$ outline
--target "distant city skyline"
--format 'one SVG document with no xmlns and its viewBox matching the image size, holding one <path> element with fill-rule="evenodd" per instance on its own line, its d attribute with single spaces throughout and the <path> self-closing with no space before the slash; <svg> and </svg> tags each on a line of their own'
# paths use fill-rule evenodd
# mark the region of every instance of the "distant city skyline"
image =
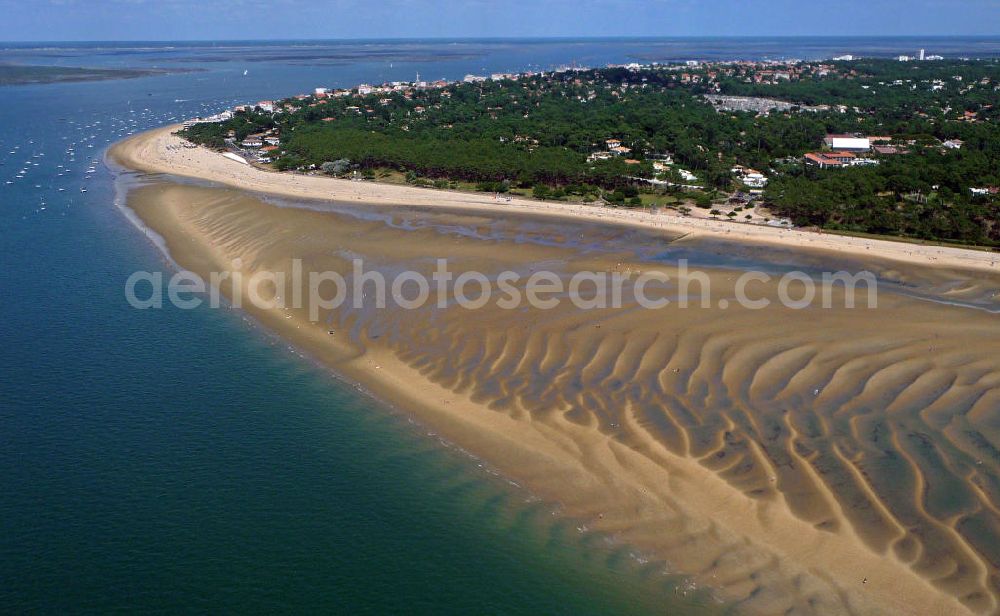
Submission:
<svg viewBox="0 0 1000 616">
<path fill-rule="evenodd" d="M 1000 35 L 1000 0 L 843 0 L 837 3 L 805 3 L 798 0 L 528 0 L 489 2 L 482 0 L 246 0 L 108 0 L 98 3 L 77 0 L 0 1 L 0 41 L 184 40 L 446 38 L 526 37 L 709 36 L 983 36 Z"/>
</svg>

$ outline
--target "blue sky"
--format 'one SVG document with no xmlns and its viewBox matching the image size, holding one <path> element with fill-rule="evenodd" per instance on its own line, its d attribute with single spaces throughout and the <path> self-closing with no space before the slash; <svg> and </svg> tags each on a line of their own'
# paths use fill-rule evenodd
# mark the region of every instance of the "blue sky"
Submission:
<svg viewBox="0 0 1000 616">
<path fill-rule="evenodd" d="M 586 36 L 835 35 L 1000 35 L 1000 0 L 380 0 L 0 0 L 0 40 L 145 40 L 331 38 Z"/>
</svg>

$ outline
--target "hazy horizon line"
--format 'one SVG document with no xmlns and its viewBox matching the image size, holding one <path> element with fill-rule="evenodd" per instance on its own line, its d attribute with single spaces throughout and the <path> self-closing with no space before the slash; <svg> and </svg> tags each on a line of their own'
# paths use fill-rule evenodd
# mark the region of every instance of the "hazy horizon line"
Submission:
<svg viewBox="0 0 1000 616">
<path fill-rule="evenodd" d="M 183 39 L 65 39 L 35 40 L 0 40 L 0 45 L 15 44 L 83 44 L 106 43 L 231 43 L 332 42 L 370 42 L 425 41 L 460 42 L 516 41 L 641 41 L 714 39 L 729 40 L 780 39 L 794 40 L 799 39 L 951 39 L 1000 39 L 1000 33 L 987 35 L 979 34 L 897 34 L 881 35 L 859 34 L 802 34 L 790 35 L 774 34 L 746 35 L 709 34 L 701 35 L 637 36 L 593 36 L 589 35 L 569 36 L 491 36 L 487 37 L 465 36 L 443 37 L 439 36 L 423 37 L 347 37 L 325 38 L 219 38 L 208 39 L 199 38 Z"/>
</svg>

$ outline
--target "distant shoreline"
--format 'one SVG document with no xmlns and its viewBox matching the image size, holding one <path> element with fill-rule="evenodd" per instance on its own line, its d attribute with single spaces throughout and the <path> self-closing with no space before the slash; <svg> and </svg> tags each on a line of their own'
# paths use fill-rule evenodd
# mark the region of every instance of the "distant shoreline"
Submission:
<svg viewBox="0 0 1000 616">
<path fill-rule="evenodd" d="M 12 65 L 0 64 L 0 86 L 35 85 L 43 85 L 55 83 L 69 83 L 131 79 L 176 73 L 194 72 L 201 69 L 184 69 L 104 68 L 71 67 L 40 65 Z"/>
<path fill-rule="evenodd" d="M 866 257 L 916 264 L 1000 272 L 1000 254 L 968 248 L 911 243 L 900 241 L 779 228 L 726 221 L 695 218 L 617 208 L 516 198 L 501 203 L 491 195 L 338 179 L 323 176 L 271 172 L 237 162 L 204 147 L 194 147 L 174 133 L 181 125 L 171 125 L 139 134 L 113 145 L 108 154 L 127 168 L 201 179 L 255 192 L 280 196 L 362 203 L 378 206 L 406 205 L 487 211 L 492 214 L 517 213 L 569 218 L 574 220 L 668 231 L 679 235 L 690 234 L 732 241 L 829 252 L 843 256 Z"/>
</svg>

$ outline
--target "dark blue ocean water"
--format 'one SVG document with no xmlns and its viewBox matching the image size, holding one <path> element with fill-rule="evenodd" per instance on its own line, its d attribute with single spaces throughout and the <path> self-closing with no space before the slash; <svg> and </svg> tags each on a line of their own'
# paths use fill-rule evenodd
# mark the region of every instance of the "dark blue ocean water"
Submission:
<svg viewBox="0 0 1000 616">
<path fill-rule="evenodd" d="M 713 57 L 740 47 L 741 54 L 805 56 L 816 42 L 744 41 L 614 41 L 298 44 L 133 44 L 6 46 L 0 61 L 88 66 L 147 66 L 197 68 L 199 72 L 117 81 L 0 88 L 0 541 L 0 610 L 7 612 L 191 611 L 393 613 L 699 613 L 706 596 L 685 597 L 657 563 L 646 563 L 552 515 L 550 504 L 539 503 L 393 412 L 311 364 L 231 311 L 135 311 L 124 301 L 123 283 L 132 271 L 169 268 L 162 255 L 117 209 L 114 179 L 102 162 L 106 146 L 129 133 L 236 104 L 332 86 L 413 77 L 458 78 L 467 73 L 633 60 L 644 56 Z M 996 54 L 998 41 L 970 40 L 866 42 L 902 52 L 917 46 Z M 822 54 L 863 51 L 861 41 L 829 41 Z"/>
</svg>

